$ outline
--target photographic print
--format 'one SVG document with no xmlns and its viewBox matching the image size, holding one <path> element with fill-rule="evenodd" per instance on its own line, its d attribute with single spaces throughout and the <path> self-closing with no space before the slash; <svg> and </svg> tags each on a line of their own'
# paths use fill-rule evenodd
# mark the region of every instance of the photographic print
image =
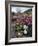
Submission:
<svg viewBox="0 0 38 46">
<path fill-rule="evenodd" d="M 7 30 L 6 30 L 7 31 L 6 33 L 8 34 L 6 34 L 6 44 L 11 44 L 11 43 L 13 44 L 16 43 L 17 45 L 18 43 L 30 43 L 31 42 L 32 43 L 32 42 L 36 42 L 37 40 L 36 41 L 37 37 L 36 37 L 37 29 L 36 29 L 37 28 L 35 24 L 37 23 L 36 16 L 37 16 L 37 13 L 36 12 L 38 11 L 36 9 L 37 7 L 36 7 L 37 6 L 37 3 L 31 3 L 29 2 L 29 3 L 27 2 L 26 4 L 25 2 L 19 2 L 17 1 L 17 3 L 14 2 L 11 2 L 7 4 L 7 8 L 8 10 L 7 10 L 7 15 L 6 16 L 9 16 L 7 17 L 8 19 L 6 19 L 7 20 L 7 27 L 6 28 Z M 35 27 L 36 27 L 36 28 Z"/>
<path fill-rule="evenodd" d="M 15 7 L 11 6 L 11 10 L 10 21 L 11 21 L 10 26 L 11 26 L 10 29 L 11 33 L 10 31 L 11 35 L 10 37 L 14 38 L 25 37 L 32 37 L 32 6 L 31 8 L 29 7 L 17 7 L 19 6 Z"/>
</svg>

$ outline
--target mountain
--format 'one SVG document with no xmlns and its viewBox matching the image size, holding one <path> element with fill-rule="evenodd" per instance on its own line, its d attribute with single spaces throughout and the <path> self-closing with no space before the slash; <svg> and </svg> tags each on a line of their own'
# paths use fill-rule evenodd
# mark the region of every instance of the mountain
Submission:
<svg viewBox="0 0 38 46">
<path fill-rule="evenodd" d="M 24 13 L 31 13 L 32 11 L 32 9 L 28 9 L 27 11 L 24 11 Z"/>
</svg>

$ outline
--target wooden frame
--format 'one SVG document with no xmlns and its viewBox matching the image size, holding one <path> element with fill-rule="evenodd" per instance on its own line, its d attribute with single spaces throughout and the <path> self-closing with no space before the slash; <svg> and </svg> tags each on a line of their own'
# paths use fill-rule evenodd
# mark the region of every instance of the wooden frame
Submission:
<svg viewBox="0 0 38 46">
<path fill-rule="evenodd" d="M 37 3 L 35 2 L 27 2 L 15 1 L 9 1 L 7 2 L 6 0 L 5 4 L 6 16 L 6 27 L 5 38 L 5 45 L 14 44 L 18 44 L 29 43 L 33 43 L 37 42 Z M 8 4 L 10 4 L 11 3 L 19 3 L 20 4 L 21 3 L 26 4 L 30 4 L 35 5 L 35 40 L 33 41 L 29 41 L 17 42 L 10 42 L 9 44 L 8 39 Z M 23 7 L 25 7 L 24 5 Z M 15 6 L 16 6 L 16 5 L 15 4 Z M 19 6 L 19 5 L 18 4 L 18 6 Z"/>
</svg>

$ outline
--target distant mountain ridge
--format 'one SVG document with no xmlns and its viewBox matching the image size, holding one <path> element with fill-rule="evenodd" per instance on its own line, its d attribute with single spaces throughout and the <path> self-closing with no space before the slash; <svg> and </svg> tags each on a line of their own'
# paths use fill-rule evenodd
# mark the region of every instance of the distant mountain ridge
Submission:
<svg viewBox="0 0 38 46">
<path fill-rule="evenodd" d="M 28 9 L 27 11 L 24 11 L 24 13 L 32 12 L 32 9 Z"/>
</svg>

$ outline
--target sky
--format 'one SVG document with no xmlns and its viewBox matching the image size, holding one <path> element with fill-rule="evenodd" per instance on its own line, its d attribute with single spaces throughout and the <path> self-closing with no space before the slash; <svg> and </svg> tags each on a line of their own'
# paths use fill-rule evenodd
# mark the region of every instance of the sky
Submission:
<svg viewBox="0 0 38 46">
<path fill-rule="evenodd" d="M 13 12 L 17 13 L 19 11 L 22 13 L 27 10 L 32 8 L 26 7 L 11 7 L 11 12 Z"/>
</svg>

